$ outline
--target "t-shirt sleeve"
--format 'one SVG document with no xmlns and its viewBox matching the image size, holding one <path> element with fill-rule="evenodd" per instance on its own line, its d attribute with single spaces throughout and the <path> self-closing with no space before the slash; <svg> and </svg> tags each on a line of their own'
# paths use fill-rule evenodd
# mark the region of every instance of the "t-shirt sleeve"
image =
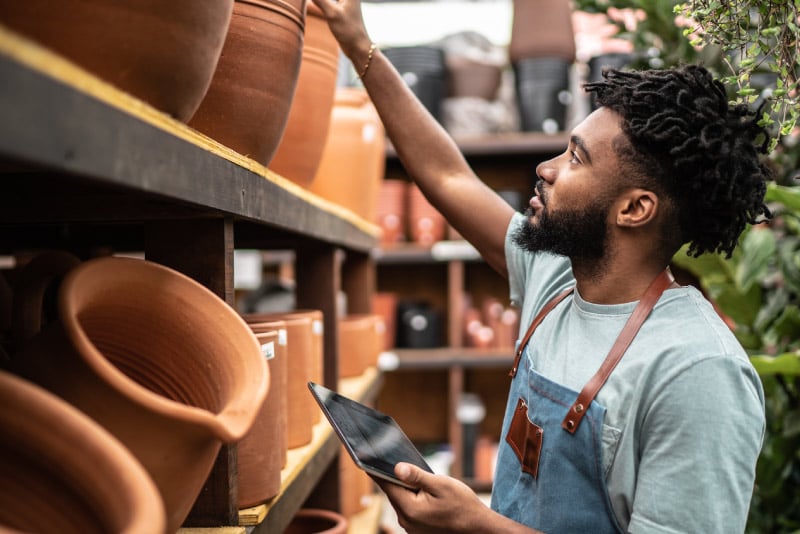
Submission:
<svg viewBox="0 0 800 534">
<path fill-rule="evenodd" d="M 688 363 L 665 382 L 652 396 L 640 421 L 642 441 L 639 448 L 641 455 L 629 531 L 633 533 L 654 533 L 702 532 L 706 534 L 743 532 L 754 486 L 755 466 L 763 440 L 765 423 L 763 390 L 757 374 L 745 361 L 731 356 L 719 356 Z"/>
<path fill-rule="evenodd" d="M 520 307 L 524 297 L 528 271 L 526 267 L 526 260 L 525 255 L 521 249 L 513 243 L 513 236 L 524 221 L 524 216 L 519 213 L 515 213 L 510 222 L 506 233 L 505 248 L 506 265 L 507 265 L 510 296 L 510 301 L 513 306 Z"/>
</svg>

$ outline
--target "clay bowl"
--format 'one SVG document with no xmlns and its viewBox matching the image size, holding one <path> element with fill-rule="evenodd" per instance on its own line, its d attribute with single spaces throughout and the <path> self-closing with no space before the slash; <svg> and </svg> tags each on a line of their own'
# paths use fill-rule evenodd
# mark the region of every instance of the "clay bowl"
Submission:
<svg viewBox="0 0 800 534">
<path fill-rule="evenodd" d="M 48 324 L 12 357 L 11 369 L 67 400 L 101 424 L 130 449 L 152 477 L 165 502 L 168 530 L 175 531 L 184 521 L 210 473 L 222 443 L 238 442 L 251 427 L 268 391 L 269 375 L 257 340 L 242 318 L 218 296 L 186 275 L 152 262 L 128 258 L 105 257 L 84 262 L 67 273 L 58 291 L 58 320 Z"/>
<path fill-rule="evenodd" d="M 58 532 L 62 534 L 85 534 L 113 532 L 132 534 L 165 533 L 166 523 L 163 504 L 153 482 L 139 462 L 116 438 L 76 408 L 32 383 L 0 370 L 0 453 L 2 457 L 0 464 L 0 532 Z"/>
<path fill-rule="evenodd" d="M 319 509 L 301 509 L 297 513 L 283 534 L 343 534 L 347 532 L 348 522 L 346 518 L 340 514 L 332 511 Z"/>
<path fill-rule="evenodd" d="M 234 0 L 213 0 L 202 2 L 194 0 L 125 0 L 26 0 L 22 2 L 0 2 L 0 22 L 42 44 L 110 83 L 184 122 L 188 121 L 197 109 L 207 90 L 219 58 L 231 16 Z"/>
</svg>

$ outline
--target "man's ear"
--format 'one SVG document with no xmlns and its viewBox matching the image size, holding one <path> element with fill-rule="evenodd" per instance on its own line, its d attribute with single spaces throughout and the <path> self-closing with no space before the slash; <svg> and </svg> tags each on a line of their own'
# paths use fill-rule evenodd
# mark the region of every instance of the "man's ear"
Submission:
<svg viewBox="0 0 800 534">
<path fill-rule="evenodd" d="M 627 191 L 622 195 L 617 205 L 618 207 L 616 222 L 618 226 L 631 227 L 638 227 L 647 224 L 655 219 L 658 213 L 658 198 L 656 194 L 649 190 L 639 188 L 635 188 Z"/>
</svg>

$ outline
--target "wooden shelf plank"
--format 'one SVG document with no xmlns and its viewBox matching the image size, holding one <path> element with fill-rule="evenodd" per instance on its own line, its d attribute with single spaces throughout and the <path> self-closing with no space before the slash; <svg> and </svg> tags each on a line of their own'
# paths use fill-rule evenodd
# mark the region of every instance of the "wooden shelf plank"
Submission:
<svg viewBox="0 0 800 534">
<path fill-rule="evenodd" d="M 383 509 L 383 499 L 381 495 L 376 493 L 372 495 L 370 503 L 365 509 L 358 513 L 351 516 L 348 520 L 348 534 L 377 534 L 380 529 L 380 525 Z"/>
<path fill-rule="evenodd" d="M 512 349 L 487 349 L 442 347 L 429 349 L 395 349 L 383 352 L 380 356 L 379 365 L 381 371 L 387 372 L 399 370 L 445 369 L 456 366 L 467 368 L 500 368 L 512 365 L 514 357 Z"/>
<path fill-rule="evenodd" d="M 506 156 L 516 154 L 530 154 L 534 155 L 559 153 L 566 149 L 570 135 L 566 132 L 558 132 L 554 134 L 548 134 L 540 132 L 510 132 L 475 136 L 454 136 L 455 141 L 463 154 L 467 156 L 494 156 L 501 155 Z M 397 158 L 397 153 L 391 143 L 387 143 L 386 154 L 387 158 Z"/>
<path fill-rule="evenodd" d="M 153 199 L 159 213 L 167 213 L 171 206 L 180 214 L 188 207 L 205 216 L 233 216 L 357 250 L 369 251 L 375 244 L 380 229 L 356 215 L 313 194 L 255 162 L 107 84 L 73 64 L 0 26 L 0 115 L 0 165 L 4 172 L 0 177 L 0 224 L 53 222 L 53 210 L 64 220 L 103 220 L 118 212 L 127 217 L 142 217 L 142 199 Z M 75 204 L 58 196 L 47 198 L 47 191 L 33 186 L 38 175 L 57 176 L 63 187 L 81 188 L 113 203 L 99 201 Z M 132 193 L 136 193 L 134 207 L 129 209 Z M 37 207 L 43 193 L 45 210 Z M 20 180 L 28 176 L 28 189 Z"/>
</svg>

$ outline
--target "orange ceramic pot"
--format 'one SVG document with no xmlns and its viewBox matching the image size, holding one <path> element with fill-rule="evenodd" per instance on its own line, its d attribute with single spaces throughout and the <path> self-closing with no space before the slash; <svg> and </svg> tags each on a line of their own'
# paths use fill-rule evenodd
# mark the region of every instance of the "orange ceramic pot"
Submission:
<svg viewBox="0 0 800 534">
<path fill-rule="evenodd" d="M 346 518 L 340 514 L 332 511 L 319 509 L 301 509 L 297 513 L 284 532 L 284 534 L 344 534 L 347 532 L 348 522 Z"/>
<path fill-rule="evenodd" d="M 70 271 L 60 286 L 58 300 L 59 320 L 48 324 L 11 359 L 12 370 L 64 398 L 96 420 L 131 450 L 153 478 L 165 504 L 168 531 L 175 531 L 187 516 L 213 466 L 222 443 L 236 443 L 250 430 L 268 391 L 269 374 L 255 336 L 237 313 L 215 294 L 189 277 L 153 262 L 127 258 L 106 257 L 87 261 Z"/>
<path fill-rule="evenodd" d="M 308 187 L 313 181 L 319 165 L 328 132 L 336 85 L 340 49 L 329 28 L 323 12 L 309 0 L 307 6 L 305 39 L 302 52 L 302 61 L 296 88 L 284 134 L 276 153 L 270 164 L 271 169 L 282 176 L 304 187 Z"/>
<path fill-rule="evenodd" d="M 378 193 L 385 168 L 385 130 L 376 110 L 365 90 L 358 88 L 337 88 L 329 131 L 318 170 L 310 189 L 314 193 L 346 208 L 368 221 L 374 220 L 377 214 Z"/>
<path fill-rule="evenodd" d="M 231 17 L 234 0 L 213 0 L 202 2 L 194 0 L 125 0 L 27 0 L 23 1 L 0 1 L 0 20 L 5 25 L 37 41 L 121 89 L 130 93 L 182 121 L 188 121 L 197 109 L 207 90 L 217 64 Z"/>
<path fill-rule="evenodd" d="M 339 319 L 338 341 L 339 345 L 339 376 L 343 378 L 361 376 L 370 365 L 375 365 L 380 348 L 383 342 L 383 333 L 379 328 L 383 323 L 377 314 L 351 314 Z"/>
<path fill-rule="evenodd" d="M 218 66 L 207 95 L 189 124 L 193 127 L 238 152 L 264 165 L 270 163 L 283 134 L 294 95 L 300 69 L 305 21 L 304 11 L 306 0 L 236 0 L 229 30 Z"/>
<path fill-rule="evenodd" d="M 287 366 L 287 402 L 288 424 L 287 429 L 289 449 L 305 446 L 312 441 L 315 412 L 319 410 L 308 390 L 307 382 L 311 379 L 311 373 L 314 350 L 313 320 L 308 316 L 292 316 L 280 313 L 256 313 L 243 315 L 253 332 L 258 333 L 275 329 L 270 323 L 277 321 L 284 321 L 286 326 L 288 359 Z"/>
<path fill-rule="evenodd" d="M 273 325 L 274 330 L 261 332 L 256 334 L 263 355 L 267 361 L 270 373 L 270 388 L 265 401 L 250 431 L 237 445 L 239 482 L 238 489 L 239 507 L 243 508 L 257 505 L 268 501 L 279 493 L 281 484 L 281 470 L 286 460 L 287 442 L 286 363 L 287 356 L 286 352 L 287 344 L 285 323 L 276 321 Z"/>
<path fill-rule="evenodd" d="M 534 58 L 558 58 L 570 63 L 575 60 L 576 48 L 572 17 L 573 11 L 569 0 L 513 0 L 513 13 L 511 35 L 508 50 L 509 58 L 512 63 L 523 59 Z"/>
<path fill-rule="evenodd" d="M 0 465 L 0 532 L 57 532 L 65 534 L 85 534 L 114 532 L 132 534 L 156 534 L 166 532 L 166 522 L 163 504 L 153 481 L 131 452 L 102 427 L 71 405 L 34 384 L 0 370 L 0 450 L 2 454 Z"/>
<path fill-rule="evenodd" d="M 362 511 L 369 505 L 370 499 L 373 493 L 374 485 L 370 476 L 355 464 L 347 451 L 341 446 L 339 456 L 340 494 L 341 512 L 347 519 Z"/>
</svg>

